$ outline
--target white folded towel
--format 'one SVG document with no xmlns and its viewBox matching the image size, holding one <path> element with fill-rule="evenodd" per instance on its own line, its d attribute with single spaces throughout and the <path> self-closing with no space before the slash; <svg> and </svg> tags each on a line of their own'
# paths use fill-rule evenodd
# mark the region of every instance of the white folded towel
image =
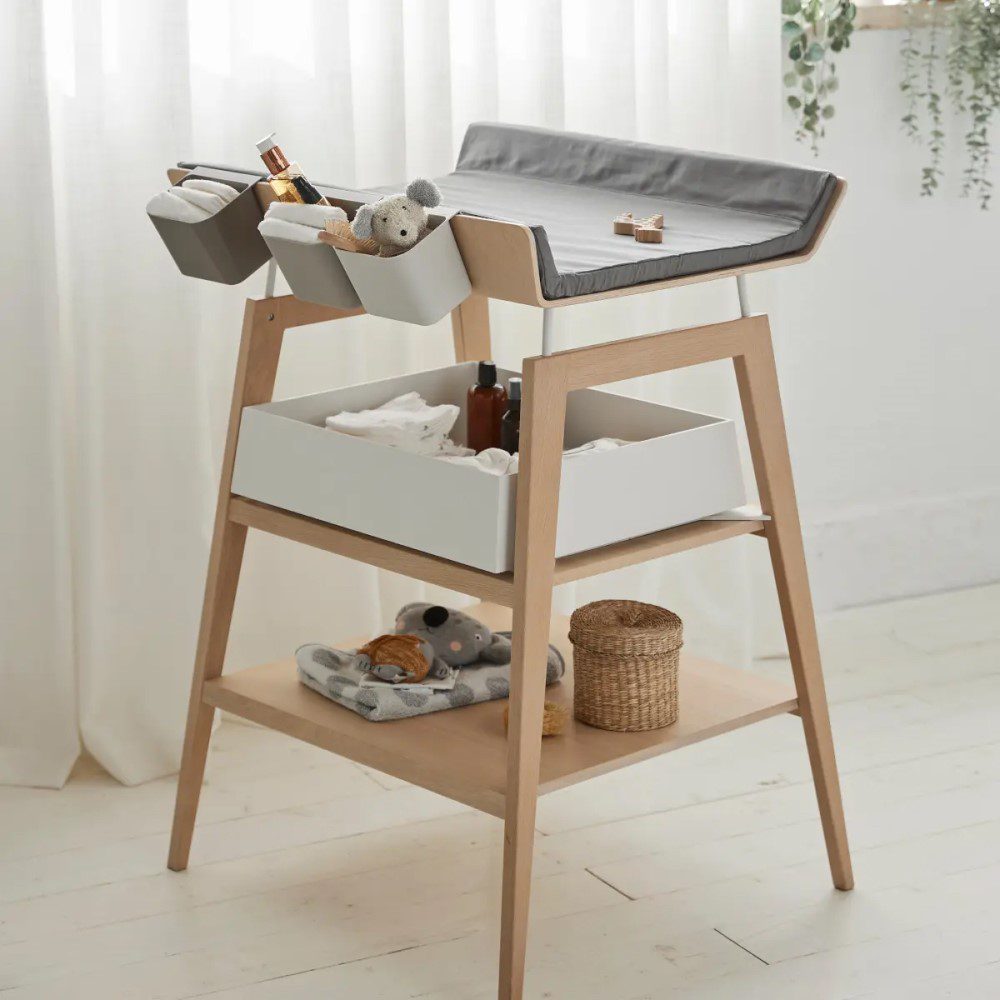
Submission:
<svg viewBox="0 0 1000 1000">
<path fill-rule="evenodd" d="M 476 454 L 454 457 L 444 456 L 444 460 L 456 464 L 474 467 L 491 475 L 502 476 L 510 474 L 512 462 L 516 471 L 517 457 L 500 448 L 488 448 Z"/>
<path fill-rule="evenodd" d="M 191 223 L 203 221 L 210 217 L 208 213 L 184 198 L 179 197 L 171 191 L 163 191 L 154 196 L 147 204 L 146 209 L 148 214 L 156 217 Z"/>
<path fill-rule="evenodd" d="M 217 194 L 182 186 L 178 186 L 173 189 L 172 193 L 205 211 L 207 215 L 213 215 L 220 211 L 228 203 Z"/>
<path fill-rule="evenodd" d="M 275 201 L 267 209 L 266 218 L 280 219 L 289 222 L 312 227 L 318 229 L 323 229 L 327 220 L 347 221 L 347 216 L 344 210 L 337 206 L 317 204 L 313 205 L 279 202 Z"/>
<path fill-rule="evenodd" d="M 258 225 L 258 231 L 265 237 L 275 237 L 296 242 L 309 244 L 319 242 L 319 234 L 321 230 L 313 227 L 288 221 L 268 215 Z"/>
<path fill-rule="evenodd" d="M 326 426 L 333 430 L 423 455 L 453 455 L 459 447 L 449 440 L 448 436 L 459 414 L 459 407 L 450 403 L 431 407 L 417 392 L 410 392 L 391 400 L 379 407 L 359 412 L 344 412 L 326 418 Z"/>
<path fill-rule="evenodd" d="M 227 204 L 235 199 L 240 192 L 228 184 L 204 178 L 192 178 L 183 180 L 181 186 L 188 189 L 192 189 L 219 196 Z"/>
<path fill-rule="evenodd" d="M 517 474 L 519 466 L 519 454 L 512 455 L 502 448 L 490 448 L 469 457 L 445 457 L 446 460 L 456 464 L 466 465 L 497 476 L 512 475 Z M 602 438 L 584 444 L 575 448 L 564 451 L 563 458 L 570 458 L 614 449 L 630 443 L 622 439 Z"/>
</svg>

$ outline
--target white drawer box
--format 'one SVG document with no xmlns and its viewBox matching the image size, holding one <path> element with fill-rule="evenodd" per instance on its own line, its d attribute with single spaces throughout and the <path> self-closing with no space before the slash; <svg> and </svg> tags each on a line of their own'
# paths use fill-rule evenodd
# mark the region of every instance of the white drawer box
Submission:
<svg viewBox="0 0 1000 1000">
<path fill-rule="evenodd" d="M 368 442 L 325 428 L 326 416 L 374 407 L 415 389 L 431 404 L 456 403 L 462 411 L 452 436 L 464 444 L 466 391 L 476 376 L 474 362 L 247 408 L 243 412 L 233 480 L 235 494 L 495 573 L 513 569 L 516 476 L 497 477 L 472 468 Z M 569 394 L 564 447 L 571 448 L 603 436 L 636 442 L 625 447 L 563 460 L 557 535 L 557 556 L 568 555 L 699 519 L 746 503 L 734 425 L 731 421 L 589 388 Z M 514 373 L 500 370 L 504 383 Z"/>
</svg>

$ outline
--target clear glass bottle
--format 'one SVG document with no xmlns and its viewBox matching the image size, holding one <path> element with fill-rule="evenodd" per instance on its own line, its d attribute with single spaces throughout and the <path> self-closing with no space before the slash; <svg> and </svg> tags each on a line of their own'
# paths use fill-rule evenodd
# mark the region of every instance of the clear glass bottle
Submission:
<svg viewBox="0 0 1000 1000">
<path fill-rule="evenodd" d="M 329 205 L 329 203 L 308 180 L 297 163 L 290 163 L 274 139 L 275 132 L 256 142 L 262 159 L 270 174 L 268 180 L 280 201 L 293 203 Z"/>
<path fill-rule="evenodd" d="M 509 384 L 509 397 L 506 411 L 501 422 L 501 447 L 512 455 L 517 453 L 519 449 L 519 435 L 522 381 L 520 377 L 511 377 Z"/>
<path fill-rule="evenodd" d="M 501 421 L 507 405 L 507 393 L 503 386 L 497 384 L 497 367 L 492 361 L 480 361 L 478 367 L 477 382 L 469 388 L 467 396 L 467 445 L 478 453 L 487 449 L 500 446 Z"/>
</svg>

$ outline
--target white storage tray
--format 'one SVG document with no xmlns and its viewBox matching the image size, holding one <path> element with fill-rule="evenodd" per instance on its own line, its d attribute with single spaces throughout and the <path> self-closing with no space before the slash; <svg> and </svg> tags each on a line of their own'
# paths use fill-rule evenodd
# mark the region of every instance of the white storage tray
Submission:
<svg viewBox="0 0 1000 1000">
<path fill-rule="evenodd" d="M 513 569 L 516 476 L 497 477 L 472 468 L 368 442 L 327 429 L 323 423 L 329 414 L 375 407 L 405 392 L 416 390 L 430 403 L 456 402 L 462 409 L 452 437 L 464 444 L 466 391 L 476 378 L 476 363 L 469 363 L 252 407 L 243 410 L 233 481 L 235 494 L 495 573 Z M 563 462 L 557 535 L 557 556 L 564 556 L 692 521 L 746 503 L 734 425 L 732 421 L 588 388 L 568 396 L 565 447 L 574 447 L 600 437 L 617 437 L 637 442 L 621 448 L 567 459 Z M 516 372 L 500 371 L 503 381 Z"/>
</svg>

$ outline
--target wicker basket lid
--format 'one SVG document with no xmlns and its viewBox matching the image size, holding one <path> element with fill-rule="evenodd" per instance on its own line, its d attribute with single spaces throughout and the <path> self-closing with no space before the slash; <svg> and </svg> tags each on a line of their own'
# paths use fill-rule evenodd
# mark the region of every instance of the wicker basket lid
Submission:
<svg viewBox="0 0 1000 1000">
<path fill-rule="evenodd" d="M 603 600 L 590 603 L 576 610 L 571 616 L 569 637 L 572 643 L 592 652 L 628 656 L 655 656 L 677 650 L 683 644 L 683 628 L 681 619 L 671 611 L 655 605 L 625 600 Z"/>
</svg>

